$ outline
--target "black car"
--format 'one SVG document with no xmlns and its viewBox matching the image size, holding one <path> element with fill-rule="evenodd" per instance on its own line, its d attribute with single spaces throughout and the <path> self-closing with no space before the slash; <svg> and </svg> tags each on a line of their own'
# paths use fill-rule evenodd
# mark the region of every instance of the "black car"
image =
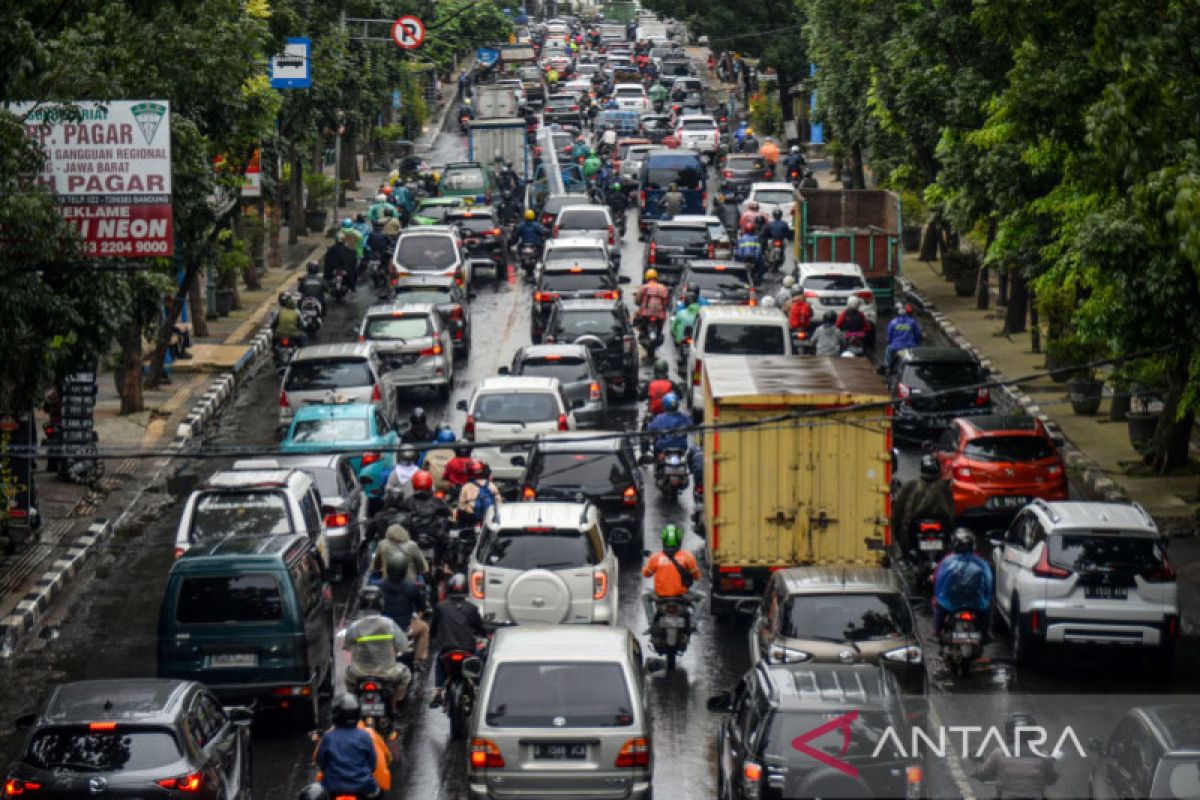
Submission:
<svg viewBox="0 0 1200 800">
<path fill-rule="evenodd" d="M 504 229 L 492 208 L 471 208 L 452 211 L 446 214 L 443 224 L 457 227 L 461 233 L 464 251 L 467 257 L 489 257 L 499 265 L 507 263 L 506 240 Z"/>
<path fill-rule="evenodd" d="M 877 664 L 802 664 L 768 665 L 762 661 L 743 677 L 735 690 L 709 699 L 709 710 L 729 712 L 718 733 L 719 795 L 730 800 L 757 798 L 862 797 L 922 797 L 923 763 L 900 748 L 910 748 L 912 739 L 908 710 L 894 677 Z"/>
<path fill-rule="evenodd" d="M 557 123 L 567 130 L 577 131 L 581 129 L 582 121 L 578 99 L 571 96 L 557 95 L 547 98 L 542 112 L 544 125 L 549 125 Z"/>
<path fill-rule="evenodd" d="M 629 311 L 621 299 L 577 299 L 556 301 L 547 321 L 543 337 L 545 343 L 583 343 L 591 348 L 604 375 L 609 391 L 631 401 L 636 397 L 638 385 L 639 353 Z"/>
<path fill-rule="evenodd" d="M 654 144 L 661 144 L 665 138 L 673 133 L 670 115 L 664 113 L 643 115 L 641 121 L 642 135 Z"/>
<path fill-rule="evenodd" d="M 527 467 L 520 482 L 523 500 L 578 502 L 585 499 L 595 505 L 600 512 L 606 537 L 618 554 L 627 557 L 640 556 L 644 510 L 644 488 L 642 475 L 632 440 L 615 434 L 604 439 L 592 431 L 538 436 L 527 457 Z"/>
<path fill-rule="evenodd" d="M 1093 761 L 1090 779 L 1090 796 L 1094 798 L 1171 798 L 1191 795 L 1196 789 L 1197 761 L 1196 753 L 1200 751 L 1200 706 L 1193 704 L 1179 704 L 1130 708 L 1105 742 L 1096 738 L 1089 742 L 1089 755 Z"/>
<path fill-rule="evenodd" d="M 565 299 L 620 299 L 622 292 L 608 263 L 601 261 L 578 261 L 567 266 L 557 263 L 539 270 L 535 286 L 534 301 L 530 314 L 531 326 L 531 338 L 534 343 L 540 343 L 551 310 L 557 301 Z M 628 276 L 620 276 L 620 283 L 629 283 Z"/>
<path fill-rule="evenodd" d="M 984 385 L 988 379 L 987 372 L 975 357 L 967 351 L 949 347 L 923 347 L 905 349 L 893 354 L 889 372 L 889 384 L 892 397 L 899 401 L 893 408 L 893 430 L 898 437 L 918 441 L 937 439 L 954 418 L 992 414 L 990 392 Z"/>
<path fill-rule="evenodd" d="M 458 285 L 452 276 L 413 274 L 398 282 L 393 288 L 393 301 L 397 303 L 429 303 L 434 305 L 450 329 L 453 338 L 456 356 L 465 357 L 469 354 L 471 335 L 471 325 L 469 307 L 471 296 Z"/>
<path fill-rule="evenodd" d="M 663 77 L 671 77 L 673 84 L 675 79 L 688 77 L 694 74 L 693 68 L 690 59 L 685 56 L 667 56 L 660 61 L 659 68 L 659 75 Z"/>
<path fill-rule="evenodd" d="M 567 344 L 546 345 L 530 345 L 520 348 L 514 357 L 511 367 L 500 367 L 499 374 L 503 375 L 545 377 L 553 377 L 559 380 L 568 402 L 573 408 L 578 428 L 601 428 L 607 419 L 607 398 L 604 377 L 593 356 L 593 351 L 585 345 Z"/>
<path fill-rule="evenodd" d="M 677 303 L 684 300 L 688 290 L 694 288 L 699 290 L 700 296 L 710 304 L 743 305 L 757 305 L 757 294 L 752 282 L 749 270 L 745 264 L 730 260 L 692 260 L 684 270 L 677 285 L 673 291 L 673 301 Z"/>
<path fill-rule="evenodd" d="M 720 184 L 721 202 L 739 203 L 744 199 L 753 183 L 772 179 L 773 172 L 764 158 L 753 154 L 728 154 L 720 167 Z"/>
<path fill-rule="evenodd" d="M 699 221 L 691 222 L 658 221 L 653 224 L 648 233 L 645 249 L 644 271 L 653 268 L 658 272 L 660 282 L 669 285 L 677 284 L 687 264 L 695 259 L 713 258 L 715 251 L 715 244 L 711 238 L 707 224 Z"/>
<path fill-rule="evenodd" d="M 4 797 L 27 795 L 38 798 L 218 798 L 249 797 L 251 780 L 251 748 L 250 725 L 254 714 L 246 707 L 225 708 L 202 683 L 188 681 L 139 678 L 133 679 L 84 681 L 57 686 L 41 711 L 18 718 L 17 728 L 29 733 L 22 753 L 6 774 Z"/>
</svg>

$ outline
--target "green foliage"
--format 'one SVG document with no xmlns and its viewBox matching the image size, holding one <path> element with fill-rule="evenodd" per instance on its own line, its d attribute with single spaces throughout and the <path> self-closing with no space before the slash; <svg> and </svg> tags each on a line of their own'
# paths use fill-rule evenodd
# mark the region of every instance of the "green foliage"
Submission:
<svg viewBox="0 0 1200 800">
<path fill-rule="evenodd" d="M 759 137 L 768 136 L 781 136 L 783 132 L 783 123 L 782 110 L 778 102 L 776 92 L 769 90 L 764 84 L 758 92 L 752 95 L 749 104 L 751 125 Z"/>
<path fill-rule="evenodd" d="M 335 190 L 335 183 L 334 179 L 321 173 L 307 173 L 304 177 L 304 182 L 307 193 L 307 206 L 311 211 L 327 209 L 332 202 Z"/>
</svg>

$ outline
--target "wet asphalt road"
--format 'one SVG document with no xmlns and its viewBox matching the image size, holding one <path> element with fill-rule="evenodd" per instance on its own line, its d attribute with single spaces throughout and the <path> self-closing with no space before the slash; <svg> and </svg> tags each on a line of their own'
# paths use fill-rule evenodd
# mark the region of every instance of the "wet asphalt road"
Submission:
<svg viewBox="0 0 1200 800">
<path fill-rule="evenodd" d="M 57 636 L 35 639 L 12 660 L 9 679 L 0 684 L 0 705 L 10 718 L 35 708 L 49 686 L 67 680 L 154 675 L 154 632 L 161 594 L 172 559 L 172 542 L 182 498 L 148 495 L 138 528 L 120 535 L 70 602 L 52 612 L 47 625 Z M 654 672 L 649 679 L 655 738 L 655 788 L 658 798 L 711 798 L 717 795 L 716 729 L 721 720 L 704 708 L 709 695 L 731 687 L 748 666 L 745 622 L 719 624 L 707 617 L 675 673 Z M 1017 673 L 1008 661 L 1007 639 L 1000 635 L 969 679 L 950 679 L 942 673 L 935 654 L 930 654 L 930 683 L 936 706 L 947 721 L 963 716 L 975 719 L 1009 708 L 1009 692 L 1185 691 L 1184 668 L 1176 671 L 1176 683 L 1165 685 L 1141 672 L 1137 660 L 1078 653 L 1052 659 L 1042 667 Z M 529 290 L 520 282 L 479 289 L 471 309 L 474 338 L 470 363 L 460 367 L 449 403 L 439 403 L 432 394 L 406 396 L 407 407 L 419 404 L 428 409 L 432 421 L 446 421 L 461 431 L 462 414 L 453 409 L 477 381 L 492 374 L 528 341 Z M 398 742 L 393 797 L 417 800 L 465 797 L 465 745 L 449 741 L 446 717 L 427 708 L 429 686 L 419 678 L 415 697 L 407 703 L 408 721 Z M 289 798 L 310 778 L 310 746 L 304 732 L 278 720 L 262 720 L 255 726 L 254 781 L 256 797 Z M 215 445 L 273 445 L 278 381 L 269 365 L 242 388 L 212 441 Z M 373 298 L 362 288 L 342 304 L 334 304 L 319 341 L 349 341 L 363 311 Z M 644 586 L 636 563 L 625 563 L 619 580 L 620 622 L 641 635 L 647 626 L 638 599 Z M 675 506 L 663 506 L 652 488 L 646 505 L 645 547 L 657 547 L 657 530 L 670 521 L 690 530 L 690 492 Z M 969 797 L 972 790 L 958 767 L 942 763 L 932 770 L 930 792 L 937 796 Z M 623 272 L 639 284 L 642 251 L 632 217 L 623 249 Z M 466 158 L 462 135 L 441 134 L 430 160 L 435 163 Z M 626 430 L 638 424 L 638 410 L 633 404 L 617 403 L 609 426 Z M 1085 763 L 1063 763 L 1074 790 L 1051 791 L 1051 796 L 1077 796 Z M 200 478 L 230 464 L 228 459 L 212 459 L 190 465 Z M 0 743 L 6 756 L 15 756 L 21 737 L 7 727 Z M 901 457 L 900 478 L 913 476 L 915 457 L 910 451 Z M 343 583 L 335 592 L 339 620 L 351 588 Z M 699 553 L 703 542 L 691 532 L 684 546 Z M 1045 702 L 1038 713 L 1053 717 L 1061 712 Z M 1106 733 L 1112 725 L 1098 719 L 1096 733 Z M 929 619 L 922 605 L 918 610 L 926 633 Z M 1096 712 L 1112 717 L 1119 703 Z M 974 697 L 974 704 L 953 701 L 959 695 Z"/>
</svg>

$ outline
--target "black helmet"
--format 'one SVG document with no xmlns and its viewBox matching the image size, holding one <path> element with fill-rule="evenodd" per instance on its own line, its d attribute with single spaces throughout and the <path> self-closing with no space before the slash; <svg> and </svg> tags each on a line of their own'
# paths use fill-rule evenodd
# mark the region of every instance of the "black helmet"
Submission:
<svg viewBox="0 0 1200 800">
<path fill-rule="evenodd" d="M 306 268 L 307 274 L 312 275 L 316 275 L 319 270 L 319 263 L 315 261 L 311 261 L 307 263 Z"/>
<path fill-rule="evenodd" d="M 774 220 L 782 220 L 782 210 L 777 208 L 772 212 L 772 216 Z"/>
<path fill-rule="evenodd" d="M 398 455 L 399 460 L 408 463 L 415 463 L 418 456 L 416 448 L 411 445 L 406 444 L 400 448 Z"/>
<path fill-rule="evenodd" d="M 467 592 L 467 581 L 466 576 L 462 573 L 456 573 L 448 579 L 446 591 L 450 595 L 465 595 Z"/>
<path fill-rule="evenodd" d="M 351 728 L 356 727 L 361 717 L 361 710 L 357 698 L 352 694 L 344 693 L 332 704 L 331 716 L 334 726 L 341 728 Z"/>
<path fill-rule="evenodd" d="M 384 216 L 389 218 L 394 216 L 394 210 L 390 205 L 384 209 Z"/>
<path fill-rule="evenodd" d="M 298 796 L 298 800 L 330 800 L 330 795 L 320 783 L 312 783 L 302 788 Z"/>
<path fill-rule="evenodd" d="M 670 369 L 668 362 L 664 359 L 659 358 L 654 364 L 653 369 L 653 373 L 656 379 L 665 379 L 669 377 Z"/>
<path fill-rule="evenodd" d="M 359 597 L 359 605 L 360 611 L 374 611 L 381 612 L 383 609 L 383 596 L 382 591 L 378 585 L 367 585 L 360 590 Z"/>
<path fill-rule="evenodd" d="M 360 212 L 355 215 L 355 222 L 362 223 L 366 221 L 366 217 L 364 213 Z"/>
<path fill-rule="evenodd" d="M 928 480 L 934 480 L 939 477 L 940 469 L 936 457 L 930 453 L 926 453 L 921 456 L 919 469 L 921 478 Z"/>
<path fill-rule="evenodd" d="M 455 456 L 461 458 L 465 458 L 469 457 L 472 451 L 472 446 L 466 442 L 455 446 L 454 451 Z"/>
<path fill-rule="evenodd" d="M 426 413 L 422 406 L 414 408 L 410 414 L 410 421 L 414 427 L 419 425 L 422 426 L 426 423 Z"/>
<path fill-rule="evenodd" d="M 832 325 L 836 324 L 837 318 L 836 312 L 832 311 L 826 311 L 823 317 L 823 321 L 825 324 Z"/>
<path fill-rule="evenodd" d="M 955 532 L 953 536 L 953 549 L 955 553 L 962 554 L 969 554 L 974 552 L 976 543 L 974 534 L 968 529 L 960 526 Z"/>
</svg>

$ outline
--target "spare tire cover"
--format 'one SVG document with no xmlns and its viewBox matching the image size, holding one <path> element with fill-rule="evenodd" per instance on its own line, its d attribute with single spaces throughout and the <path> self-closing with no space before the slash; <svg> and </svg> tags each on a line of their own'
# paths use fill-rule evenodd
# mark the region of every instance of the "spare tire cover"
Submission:
<svg viewBox="0 0 1200 800">
<path fill-rule="evenodd" d="M 566 619 L 571 609 L 571 593 L 565 581 L 559 575 L 547 570 L 535 569 L 524 572 L 512 581 L 507 592 L 507 604 L 509 617 L 515 624 L 534 623 L 559 624 Z"/>
</svg>

